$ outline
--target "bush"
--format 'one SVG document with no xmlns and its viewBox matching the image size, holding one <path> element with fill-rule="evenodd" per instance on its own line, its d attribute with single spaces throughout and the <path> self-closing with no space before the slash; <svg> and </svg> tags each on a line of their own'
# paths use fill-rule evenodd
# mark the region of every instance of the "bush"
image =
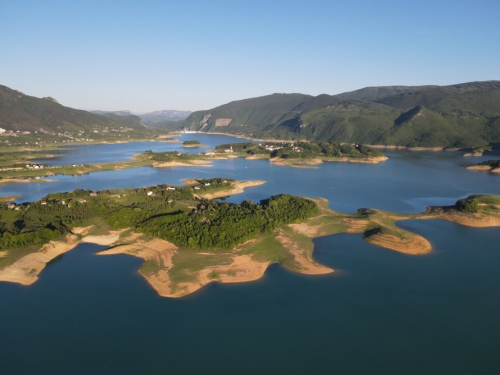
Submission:
<svg viewBox="0 0 500 375">
<path fill-rule="evenodd" d="M 473 213 L 478 211 L 479 207 L 476 201 L 475 201 L 471 199 L 462 199 L 457 201 L 455 205 L 457 209 L 458 210 L 464 212 L 471 212 Z"/>
</svg>

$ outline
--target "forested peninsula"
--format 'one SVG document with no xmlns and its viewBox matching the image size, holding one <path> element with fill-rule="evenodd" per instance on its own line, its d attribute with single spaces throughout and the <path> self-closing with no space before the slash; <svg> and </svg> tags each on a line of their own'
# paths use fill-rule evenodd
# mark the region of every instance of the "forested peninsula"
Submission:
<svg viewBox="0 0 500 375">
<path fill-rule="evenodd" d="M 258 185 L 264 181 L 240 182 L 224 178 L 186 180 L 185 186 L 158 185 L 136 189 L 117 189 L 97 191 L 77 190 L 71 192 L 50 194 L 35 203 L 0 203 L 0 280 L 29 285 L 35 282 L 46 264 L 59 255 L 72 249 L 83 241 L 109 246 L 101 255 L 124 253 L 145 260 L 139 271 L 160 295 L 167 297 L 183 297 L 213 281 L 224 282 L 240 282 L 254 280 L 262 276 L 270 263 L 278 263 L 292 271 L 307 274 L 326 274 L 334 271 L 313 260 L 313 238 L 343 232 L 364 234 L 365 241 L 391 250 L 414 255 L 425 254 L 431 251 L 431 245 L 425 238 L 400 228 L 394 224 L 399 220 L 438 218 L 469 226 L 482 227 L 500 225 L 500 196 L 470 196 L 449 207 L 429 207 L 425 213 L 405 215 L 363 208 L 354 213 L 343 213 L 330 210 L 326 200 L 305 198 L 282 194 L 258 202 L 246 201 L 235 204 L 208 198 L 236 193 L 245 187 Z"/>
</svg>

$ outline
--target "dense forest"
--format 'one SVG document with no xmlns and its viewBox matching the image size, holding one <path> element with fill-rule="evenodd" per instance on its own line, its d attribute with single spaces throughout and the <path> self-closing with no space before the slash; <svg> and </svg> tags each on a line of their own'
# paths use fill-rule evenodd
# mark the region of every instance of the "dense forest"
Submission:
<svg viewBox="0 0 500 375">
<path fill-rule="evenodd" d="M 211 248 L 230 248 L 242 243 L 262 233 L 268 233 L 280 225 L 302 221 L 313 215 L 317 210 L 316 204 L 309 200 L 289 195 L 278 195 L 262 201 L 258 205 L 251 201 L 244 201 L 239 205 L 225 202 L 213 201 L 201 202 L 194 211 L 175 214 L 168 213 L 164 215 L 155 217 L 145 221 L 138 225 L 139 229 L 147 233 L 185 247 L 206 249 Z"/>
<path fill-rule="evenodd" d="M 259 234 L 268 232 L 282 224 L 295 222 L 306 219 L 316 212 L 317 208 L 313 202 L 303 198 L 286 195 L 272 197 L 257 204 L 246 200 L 241 205 L 202 199 L 195 193 L 215 189 L 231 188 L 234 180 L 215 178 L 197 180 L 187 186 L 158 185 L 136 189 L 118 189 L 95 192 L 79 189 L 71 192 L 50 194 L 38 201 L 31 203 L 0 205 L 0 246 L 2 250 L 16 249 L 34 245 L 41 245 L 69 233 L 73 227 L 81 225 L 91 219 L 101 218 L 111 227 L 117 229 L 132 227 L 137 230 L 172 242 L 180 246 L 199 248 L 227 248 L 235 246 Z"/>
</svg>

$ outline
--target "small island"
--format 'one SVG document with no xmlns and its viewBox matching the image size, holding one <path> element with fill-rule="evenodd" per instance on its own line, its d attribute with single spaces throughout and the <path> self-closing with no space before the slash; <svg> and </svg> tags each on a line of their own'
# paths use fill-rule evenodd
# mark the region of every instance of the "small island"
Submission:
<svg viewBox="0 0 500 375">
<path fill-rule="evenodd" d="M 209 147 L 206 145 L 204 145 L 199 142 L 200 141 L 194 140 L 187 140 L 182 143 L 182 147 L 187 148 L 194 148 L 205 147 Z"/>
<path fill-rule="evenodd" d="M 471 196 L 448 207 L 429 207 L 424 213 L 407 215 L 363 208 L 354 213 L 336 212 L 328 208 L 328 202 L 323 199 L 311 199 L 282 194 L 257 202 L 243 201 L 240 205 L 212 199 L 240 192 L 246 187 L 259 185 L 265 181 L 236 181 L 224 178 L 184 180 L 185 186 L 159 185 L 135 189 L 118 189 L 98 191 L 78 190 L 72 192 L 50 194 L 37 202 L 0 204 L 0 280 L 28 285 L 34 283 L 48 262 L 85 241 L 110 247 L 99 255 L 126 254 L 145 260 L 139 272 L 162 297 L 182 297 L 194 292 L 211 282 L 243 282 L 259 279 L 270 264 L 277 263 L 294 272 L 313 275 L 332 273 L 333 269 L 320 264 L 313 259 L 313 238 L 344 232 L 364 234 L 364 240 L 374 245 L 407 254 L 420 255 L 429 253 L 433 248 L 426 239 L 396 226 L 397 221 L 412 219 L 442 219 L 473 227 L 500 226 L 500 196 Z"/>
<path fill-rule="evenodd" d="M 367 146 L 359 145 L 344 144 L 336 142 L 302 142 L 267 142 L 262 144 L 246 142 L 218 145 L 214 151 L 219 153 L 230 154 L 235 154 L 239 156 L 245 157 L 250 160 L 255 159 L 269 159 L 273 164 L 293 167 L 306 168 L 312 165 L 321 163 L 325 161 L 336 162 L 380 163 L 388 159 L 381 152 Z"/>
<path fill-rule="evenodd" d="M 481 171 L 495 173 L 500 173 L 500 160 L 487 160 L 489 161 L 482 162 L 476 165 L 467 167 L 466 169 Z"/>
</svg>

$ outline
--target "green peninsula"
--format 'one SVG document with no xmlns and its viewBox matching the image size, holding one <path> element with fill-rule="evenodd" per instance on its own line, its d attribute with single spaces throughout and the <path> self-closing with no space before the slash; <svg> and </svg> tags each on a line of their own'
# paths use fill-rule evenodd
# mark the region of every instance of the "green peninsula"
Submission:
<svg viewBox="0 0 500 375">
<path fill-rule="evenodd" d="M 131 161 L 91 164 L 85 164 L 58 166 L 49 166 L 50 160 L 56 155 L 46 154 L 34 154 L 30 151 L 17 151 L 4 152 L 0 154 L 0 184 L 26 182 L 42 182 L 47 180 L 42 178 L 58 175 L 79 175 L 102 171 L 118 170 L 148 166 L 160 168 L 195 166 L 210 167 L 213 160 L 243 157 L 250 159 L 268 159 L 275 164 L 294 167 L 301 167 L 326 161 L 370 163 L 378 163 L 388 159 L 380 152 L 364 145 L 353 145 L 330 142 L 270 142 L 262 144 L 244 142 L 219 145 L 213 150 L 197 154 L 185 153 L 177 151 L 159 152 L 147 150 L 143 153 L 135 155 Z M 47 163 L 40 164 L 32 162 L 34 158 L 47 160 Z"/>
<path fill-rule="evenodd" d="M 396 226 L 397 221 L 411 219 L 442 219 L 473 227 L 500 226 L 500 196 L 471 196 L 448 207 L 429 207 L 424 213 L 407 215 L 369 209 L 360 209 L 355 213 L 341 213 L 329 209 L 325 199 L 310 199 L 282 194 L 258 202 L 246 201 L 236 204 L 210 199 L 240 192 L 243 188 L 265 183 L 261 181 L 240 182 L 223 178 L 186 180 L 185 186 L 159 185 L 135 189 L 118 189 L 98 191 L 76 190 L 72 192 L 50 194 L 37 202 L 20 204 L 11 203 L 0 206 L 0 280 L 28 285 L 34 283 L 47 263 L 59 255 L 72 249 L 83 241 L 109 246 L 101 255 L 126 254 L 145 260 L 139 272 L 160 295 L 167 297 L 181 297 L 194 292 L 210 282 L 244 282 L 260 278 L 271 263 L 278 263 L 292 271 L 305 274 L 326 274 L 334 271 L 313 260 L 313 238 L 344 232 L 364 234 L 364 240 L 372 244 L 402 253 L 416 255 L 425 254 L 431 251 L 431 244 L 424 238 Z"/>
</svg>

